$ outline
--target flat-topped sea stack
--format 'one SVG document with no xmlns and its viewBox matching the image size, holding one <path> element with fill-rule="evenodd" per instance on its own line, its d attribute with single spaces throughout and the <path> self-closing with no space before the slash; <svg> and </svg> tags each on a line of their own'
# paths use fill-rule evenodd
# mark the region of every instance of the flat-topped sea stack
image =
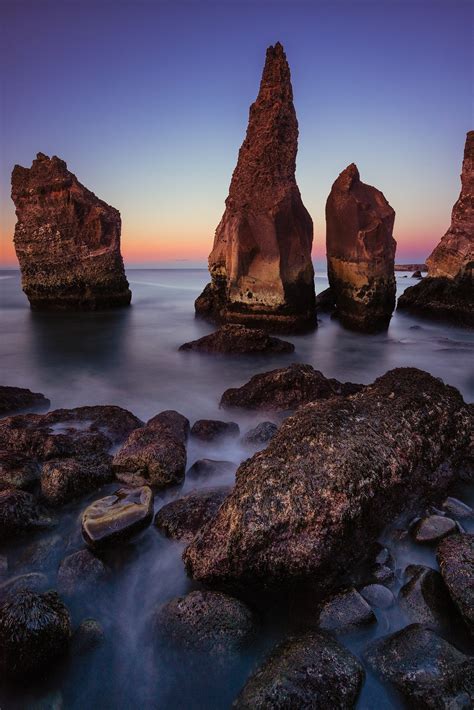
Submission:
<svg viewBox="0 0 474 710">
<path fill-rule="evenodd" d="M 394 274 L 394 262 L 396 243 L 392 235 L 395 213 L 380 190 L 361 182 L 356 164 L 350 164 L 339 176 L 333 185 L 326 206 L 328 276 L 337 316 L 346 327 L 367 332 L 385 329 L 388 325 L 395 305 L 396 284 Z"/>
<path fill-rule="evenodd" d="M 216 231 L 213 249 L 209 257 L 210 282 L 195 303 L 196 314 L 223 323 L 240 323 L 286 333 L 316 327 L 314 277 L 311 253 L 313 234 L 312 219 L 303 204 L 295 177 L 298 130 L 289 68 L 283 46 L 279 43 L 268 48 L 258 98 L 251 106 L 246 137 L 239 152 L 238 162 L 233 174 L 224 214 Z"/>
<path fill-rule="evenodd" d="M 427 259 L 428 277 L 418 284 L 406 290 L 399 299 L 398 304 L 399 309 L 407 309 L 431 317 L 447 319 L 460 325 L 474 326 L 474 282 L 473 278 L 474 256 L 474 131 L 468 131 L 466 139 L 461 177 L 461 193 L 453 208 L 450 228 Z"/>
<path fill-rule="evenodd" d="M 124 270 L 120 247 L 121 220 L 119 211 L 98 198 L 79 182 L 63 160 L 39 153 L 29 169 L 16 165 L 12 174 L 12 198 L 16 208 L 17 222 L 15 229 L 14 241 L 22 275 L 22 285 L 33 309 L 58 310 L 93 310 L 129 305 L 131 294 Z"/>
</svg>

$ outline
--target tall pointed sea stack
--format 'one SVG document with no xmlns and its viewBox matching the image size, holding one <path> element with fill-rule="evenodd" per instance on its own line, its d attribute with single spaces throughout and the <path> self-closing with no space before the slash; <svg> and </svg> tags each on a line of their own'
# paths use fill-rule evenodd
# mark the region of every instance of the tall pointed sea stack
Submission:
<svg viewBox="0 0 474 710">
<path fill-rule="evenodd" d="M 474 130 L 467 133 L 461 177 L 461 193 L 452 210 L 451 226 L 428 258 L 428 276 L 416 285 L 406 290 L 399 299 L 397 308 L 410 310 L 430 317 L 447 319 L 460 325 L 474 326 L 474 279 L 473 275 L 474 263 Z"/>
<path fill-rule="evenodd" d="M 39 152 L 30 169 L 15 165 L 12 175 L 12 198 L 16 208 L 17 222 L 15 229 L 14 241 L 22 275 L 22 285 L 33 309 L 66 309 L 91 310 L 129 305 L 131 297 L 120 251 L 121 220 L 119 211 L 98 198 L 78 181 L 75 175 L 68 170 L 66 163 L 55 156 L 51 158 Z"/>
<path fill-rule="evenodd" d="M 377 331 L 388 326 L 395 304 L 396 285 L 394 273 L 394 263 L 396 243 L 392 236 L 395 214 L 382 192 L 361 182 L 357 166 L 351 163 L 339 176 L 333 185 L 326 206 L 328 278 L 338 317 L 349 328 L 365 331 Z"/>
<path fill-rule="evenodd" d="M 278 43 L 268 48 L 258 97 L 250 109 L 247 133 L 239 153 L 238 162 L 233 174 L 224 214 L 216 231 L 213 249 L 209 258 L 211 281 L 196 302 L 196 313 L 219 322 L 242 323 L 271 330 L 290 331 L 316 326 L 315 309 L 314 276 L 311 255 L 313 232 L 312 220 L 302 201 L 295 177 L 298 130 L 288 63 L 282 45 Z"/>
</svg>

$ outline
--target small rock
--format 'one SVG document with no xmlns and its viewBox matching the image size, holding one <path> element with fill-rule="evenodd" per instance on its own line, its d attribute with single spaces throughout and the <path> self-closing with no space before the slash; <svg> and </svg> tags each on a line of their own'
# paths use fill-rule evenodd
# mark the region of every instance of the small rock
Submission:
<svg viewBox="0 0 474 710">
<path fill-rule="evenodd" d="M 223 326 L 216 331 L 197 340 L 185 343 L 179 347 L 179 351 L 195 351 L 207 353 L 228 354 L 236 355 L 243 354 L 273 354 L 290 353 L 294 351 L 294 344 L 269 335 L 266 331 L 255 328 L 250 328 L 237 324 L 228 324 Z"/>
<path fill-rule="evenodd" d="M 376 618 L 371 608 L 360 594 L 354 589 L 349 590 L 335 595 L 325 602 L 321 609 L 319 616 L 319 627 L 324 630 L 331 631 L 338 633 L 347 633 L 361 627 L 375 622 Z"/>
<path fill-rule="evenodd" d="M 73 596 L 77 594 L 83 593 L 95 587 L 105 579 L 107 571 L 103 563 L 88 550 L 81 550 L 68 556 L 62 560 L 59 568 L 57 577 L 58 589 L 60 593 L 66 596 Z"/>
<path fill-rule="evenodd" d="M 243 442 L 247 444 L 256 445 L 266 443 L 271 440 L 278 430 L 278 426 L 272 422 L 268 421 L 260 423 L 255 427 L 246 432 L 243 438 Z"/>
<path fill-rule="evenodd" d="M 14 563 L 15 569 L 19 569 L 29 571 L 47 571 L 57 566 L 63 552 L 64 541 L 61 535 L 55 533 L 39 539 L 35 539 L 24 547 L 15 557 Z"/>
<path fill-rule="evenodd" d="M 412 275 L 412 278 L 416 278 L 421 279 L 422 277 L 422 275 L 420 270 L 416 270 Z"/>
<path fill-rule="evenodd" d="M 441 574 L 451 597 L 461 614 L 470 631 L 474 634 L 474 534 L 460 534 L 444 539 L 438 547 L 437 556 Z"/>
<path fill-rule="evenodd" d="M 54 523 L 53 519 L 39 506 L 33 495 L 25 491 L 10 489 L 0 491 L 0 540 L 6 539 L 28 531 L 51 527 Z"/>
<path fill-rule="evenodd" d="M 26 490 L 32 488 L 39 478 L 39 467 L 36 462 L 21 453 L 4 450 L 0 450 L 0 489 L 13 488 Z"/>
<path fill-rule="evenodd" d="M 37 572 L 32 572 L 15 576 L 0 584 L 0 601 L 2 601 L 8 597 L 15 594 L 20 590 L 27 589 L 33 592 L 41 592 L 46 591 L 49 585 L 48 577 L 45 574 Z"/>
<path fill-rule="evenodd" d="M 31 392 L 29 389 L 9 386 L 0 386 L 0 416 L 20 411 L 41 409 L 49 407 L 50 401 L 43 394 Z"/>
<path fill-rule="evenodd" d="M 398 597 L 400 607 L 410 622 L 415 622 L 423 624 L 435 630 L 442 630 L 449 627 L 451 619 L 450 615 L 455 611 L 440 573 L 428 567 L 414 565 L 407 568 L 408 581 L 400 590 Z"/>
<path fill-rule="evenodd" d="M 354 708 L 365 677 L 364 670 L 357 659 L 334 639 L 326 634 L 311 632 L 299 637 L 289 639 L 275 648 L 270 655 L 263 663 L 249 678 L 233 705 L 236 710 L 272 709 L 323 708 L 345 709 Z"/>
<path fill-rule="evenodd" d="M 231 475 L 235 474 L 237 465 L 231 462 L 208 459 L 200 459 L 195 462 L 188 470 L 186 474 L 186 478 L 203 480 L 217 475 Z"/>
<path fill-rule="evenodd" d="M 184 497 L 171 502 L 163 506 L 157 513 L 154 520 L 155 526 L 167 536 L 173 539 L 190 542 L 203 525 L 213 518 L 232 488 L 224 486 L 195 491 Z"/>
<path fill-rule="evenodd" d="M 454 533 L 457 529 L 456 523 L 449 518 L 439 515 L 431 515 L 416 523 L 412 531 L 413 538 L 416 542 L 422 544 L 431 544 L 439 541 L 448 535 Z"/>
<path fill-rule="evenodd" d="M 394 603 L 395 599 L 393 593 L 385 586 L 378 584 L 369 584 L 361 589 L 360 592 L 361 596 L 373 607 L 384 609 L 391 607 Z"/>
<path fill-rule="evenodd" d="M 106 455 L 100 457 L 79 459 L 73 458 L 47 461 L 43 464 L 41 474 L 41 494 L 51 505 L 61 505 L 93 491 L 105 484 L 113 481 L 114 475 L 111 466 L 111 457 Z"/>
<path fill-rule="evenodd" d="M 317 311 L 332 312 L 335 308 L 335 301 L 334 294 L 330 287 L 329 287 L 316 295 L 316 307 Z"/>
<path fill-rule="evenodd" d="M 149 419 L 145 426 L 172 437 L 181 443 L 185 444 L 189 436 L 190 430 L 189 420 L 175 410 L 166 410 Z"/>
<path fill-rule="evenodd" d="M 234 422 L 227 422 L 216 420 L 197 420 L 191 428 L 191 435 L 194 437 L 203 441 L 214 441 L 226 437 L 235 437 L 239 435 L 240 431 L 238 424 Z"/>
<path fill-rule="evenodd" d="M 443 503 L 442 507 L 445 512 L 451 516 L 459 519 L 463 519 L 473 517 L 474 513 L 473 509 L 468 505 L 461 501 L 453 497 L 447 497 Z"/>
<path fill-rule="evenodd" d="M 84 619 L 74 633 L 72 639 L 72 651 L 74 654 L 81 655 L 86 654 L 100 646 L 104 641 L 105 634 L 102 626 L 96 619 Z"/>
<path fill-rule="evenodd" d="M 121 489 L 113 494 L 98 500 L 86 508 L 82 516 L 82 530 L 85 541 L 93 548 L 98 548 L 128 538 L 147 527 L 151 523 L 153 516 L 153 493 L 149 487 L 145 486 L 137 489 Z"/>
</svg>

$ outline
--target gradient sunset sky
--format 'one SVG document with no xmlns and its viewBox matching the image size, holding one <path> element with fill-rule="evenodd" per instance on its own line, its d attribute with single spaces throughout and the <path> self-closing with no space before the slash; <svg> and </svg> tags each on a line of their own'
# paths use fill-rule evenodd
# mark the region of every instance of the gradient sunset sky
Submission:
<svg viewBox="0 0 474 710">
<path fill-rule="evenodd" d="M 205 261 L 212 245 L 214 231 L 220 219 L 239 148 L 245 134 L 249 105 L 256 97 L 267 46 L 281 40 L 289 59 L 300 131 L 297 177 L 302 197 L 315 222 L 314 256 L 318 259 L 325 257 L 324 205 L 334 179 L 350 162 L 357 162 L 362 180 L 381 189 L 396 212 L 394 235 L 398 242 L 397 261 L 423 260 L 449 226 L 451 210 L 460 190 L 459 177 L 466 131 L 473 128 L 473 3 L 454 0 L 315 1 L 281 0 L 168 2 L 105 0 L 85 1 L 1 0 L 1 82 L 0 265 L 16 264 L 12 240 L 16 214 L 10 199 L 10 175 L 15 162 L 28 167 L 38 151 L 62 157 L 81 182 L 122 212 L 122 251 L 127 265 L 155 265 L 167 260 Z"/>
</svg>

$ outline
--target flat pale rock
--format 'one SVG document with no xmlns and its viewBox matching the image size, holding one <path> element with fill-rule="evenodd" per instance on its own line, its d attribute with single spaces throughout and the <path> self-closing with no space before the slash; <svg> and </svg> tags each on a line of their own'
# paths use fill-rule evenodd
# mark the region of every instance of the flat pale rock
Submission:
<svg viewBox="0 0 474 710">
<path fill-rule="evenodd" d="M 86 508 L 82 516 L 82 531 L 85 541 L 93 548 L 98 548 L 130 537 L 147 527 L 151 523 L 153 516 L 153 491 L 147 486 L 135 489 L 120 489 L 114 494 L 96 501 Z"/>
</svg>

